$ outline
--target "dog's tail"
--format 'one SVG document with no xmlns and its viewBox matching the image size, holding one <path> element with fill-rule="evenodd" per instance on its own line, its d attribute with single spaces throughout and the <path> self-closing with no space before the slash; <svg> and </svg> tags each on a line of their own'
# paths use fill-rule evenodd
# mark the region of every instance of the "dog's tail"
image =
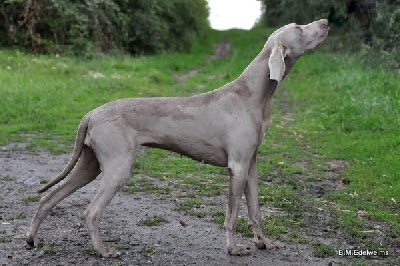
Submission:
<svg viewBox="0 0 400 266">
<path fill-rule="evenodd" d="M 57 177 L 47 184 L 42 188 L 38 190 L 38 194 L 44 192 L 67 177 L 68 175 L 72 170 L 75 166 L 79 159 L 82 152 L 88 126 L 90 118 L 90 114 L 87 114 L 81 121 L 78 128 L 76 140 L 73 154 L 68 164 L 64 169 Z"/>
</svg>

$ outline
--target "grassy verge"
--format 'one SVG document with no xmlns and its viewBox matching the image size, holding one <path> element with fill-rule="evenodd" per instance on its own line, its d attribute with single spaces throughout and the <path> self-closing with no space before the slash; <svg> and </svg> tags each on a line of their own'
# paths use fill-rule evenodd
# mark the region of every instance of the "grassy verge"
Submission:
<svg viewBox="0 0 400 266">
<path fill-rule="evenodd" d="M 354 247 L 389 250 L 391 255 L 383 258 L 385 263 L 394 263 L 398 258 L 396 251 L 400 246 L 399 209 L 400 195 L 399 152 L 400 138 L 400 86 L 395 73 L 387 73 L 379 68 L 367 69 L 358 66 L 356 59 L 336 54 L 316 52 L 302 57 L 278 91 L 274 103 L 271 126 L 260 148 L 258 164 L 260 189 L 260 204 L 271 211 L 262 220 L 263 229 L 275 239 L 288 243 L 307 244 L 318 257 L 337 256 L 332 250 Z M 88 111 L 108 101 L 124 97 L 175 96 L 191 95 L 214 89 L 237 77 L 260 50 L 269 32 L 257 29 L 250 32 L 242 31 L 212 32 L 208 45 L 195 48 L 192 54 L 174 54 L 151 57 L 132 58 L 123 56 L 98 58 L 89 61 L 55 56 L 33 56 L 7 50 L 0 51 L 0 95 L 2 102 L 0 109 L 0 144 L 18 141 L 28 141 L 30 149 L 45 148 L 54 152 L 70 151 L 75 131 L 81 117 Z M 166 151 L 148 149 L 135 162 L 135 173 L 125 190 L 131 192 L 173 193 L 184 201 L 177 209 L 198 217 L 208 217 L 221 225 L 225 214 L 215 206 L 214 211 L 204 211 L 199 205 L 212 205 L 214 197 L 226 194 L 228 177 L 224 169 L 201 164 Z M 230 40 L 233 44 L 228 58 L 215 61 L 208 59 L 213 52 L 212 44 L 221 40 Z M 239 232 L 251 236 L 246 217 L 239 220 Z M 197 74 L 180 81 L 175 77 L 197 69 Z M 142 175 L 151 175 L 150 181 Z M 341 239 L 335 243 L 329 239 Z"/>
</svg>

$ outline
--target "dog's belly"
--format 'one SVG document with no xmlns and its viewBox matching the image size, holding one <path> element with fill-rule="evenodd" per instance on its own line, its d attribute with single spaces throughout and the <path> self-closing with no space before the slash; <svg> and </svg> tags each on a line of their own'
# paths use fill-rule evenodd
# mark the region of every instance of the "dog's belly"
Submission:
<svg viewBox="0 0 400 266">
<path fill-rule="evenodd" d="M 156 148 L 172 151 L 191 158 L 200 162 L 216 166 L 226 167 L 228 162 L 228 158 L 227 154 L 225 150 L 221 148 L 212 146 L 211 144 L 206 142 L 200 143 L 195 142 L 187 143 L 183 141 L 180 143 L 165 143 L 149 142 L 141 144 L 144 146 Z"/>
</svg>

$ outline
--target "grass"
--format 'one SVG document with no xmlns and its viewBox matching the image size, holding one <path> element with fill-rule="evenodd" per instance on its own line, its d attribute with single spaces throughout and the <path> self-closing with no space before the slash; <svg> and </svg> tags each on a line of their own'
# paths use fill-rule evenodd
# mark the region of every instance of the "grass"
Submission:
<svg viewBox="0 0 400 266">
<path fill-rule="evenodd" d="M 253 237 L 254 235 L 253 231 L 249 225 L 247 218 L 243 217 L 239 217 L 238 219 L 236 231 L 244 236 L 249 237 Z M 221 226 L 219 227 L 222 228 L 225 220 L 226 212 L 225 210 L 216 210 L 212 212 L 212 220 Z"/>
<path fill-rule="evenodd" d="M 155 226 L 159 226 L 165 223 L 169 223 L 170 222 L 166 219 L 164 217 L 155 215 L 155 216 L 145 219 L 140 220 L 138 223 L 139 226 L 148 226 L 150 227 Z"/>
<path fill-rule="evenodd" d="M 179 210 L 188 211 L 193 209 L 202 208 L 206 203 L 203 201 L 196 199 L 189 199 L 189 200 L 182 202 L 177 209 Z"/>
<path fill-rule="evenodd" d="M 169 194 L 171 190 L 170 186 L 165 185 L 161 185 L 161 186 L 157 185 L 153 182 L 147 178 L 142 178 L 135 176 L 133 176 L 123 189 L 123 191 L 133 194 L 137 193 L 138 192 L 151 192 L 161 194 Z"/>
<path fill-rule="evenodd" d="M 202 218 L 206 217 L 209 213 L 208 212 L 203 210 L 204 206 L 207 205 L 213 205 L 213 203 L 211 202 L 207 202 L 196 199 L 190 199 L 180 203 L 175 209 L 180 211 L 184 211 L 188 214 L 195 217 Z"/>
<path fill-rule="evenodd" d="M 398 249 L 400 245 L 400 207 L 400 170 L 398 162 L 400 155 L 400 86 L 397 73 L 388 72 L 378 67 L 367 68 L 359 65 L 357 57 L 318 51 L 303 56 L 277 91 L 272 112 L 271 125 L 259 150 L 258 163 L 260 204 L 273 210 L 275 214 L 264 217 L 262 222 L 263 230 L 274 239 L 290 243 L 309 244 L 317 256 L 334 256 L 331 247 L 322 245 L 321 237 L 342 237 L 349 243 L 356 243 L 362 247 Z M 28 142 L 31 151 L 43 148 L 55 153 L 70 152 L 79 120 L 88 111 L 106 102 L 123 97 L 184 96 L 212 90 L 236 78 L 258 53 L 270 31 L 262 29 L 255 29 L 249 32 L 234 30 L 226 32 L 212 32 L 206 45 L 196 47 L 191 54 L 168 54 L 135 58 L 127 56 L 104 57 L 88 60 L 52 55 L 29 55 L 13 50 L 0 50 L 0 96 L 3 100 L 0 110 L 0 145 L 19 141 Z M 202 164 L 169 152 L 153 149 L 146 149 L 143 156 L 137 156 L 133 177 L 124 189 L 131 193 L 146 192 L 172 195 L 187 201 L 182 205 L 177 206 L 177 210 L 188 212 L 200 217 L 211 216 L 216 223 L 223 224 L 224 211 L 206 212 L 195 207 L 209 204 L 215 196 L 226 196 L 229 176 L 225 169 Z M 209 60 L 209 55 L 213 53 L 212 44 L 227 38 L 233 43 L 229 58 L 216 61 Z M 247 219 L 243 216 L 239 221 L 238 232 L 251 237 Z M 199 72 L 185 81 L 178 81 L 174 78 L 196 68 Z M 332 162 L 342 162 L 343 167 L 331 168 Z M 388 256 L 393 260 L 397 256 Z"/>
<path fill-rule="evenodd" d="M 12 239 L 7 237 L 0 237 L 0 243 L 8 243 L 12 242 Z"/>
<path fill-rule="evenodd" d="M 336 255 L 336 250 L 331 246 L 327 245 L 323 243 L 318 242 L 314 242 L 313 244 L 312 242 L 313 251 L 313 255 L 316 257 L 320 257 L 322 258 L 334 256 Z"/>
<path fill-rule="evenodd" d="M 314 151 L 330 158 L 338 158 L 348 161 L 350 165 L 345 174 L 345 178 L 351 180 L 348 191 L 357 191 L 357 196 L 349 197 L 347 192 L 331 193 L 330 198 L 352 205 L 353 210 L 364 210 L 371 213 L 370 217 L 394 224 L 400 219 L 394 214 L 398 213 L 399 185 L 400 176 L 397 160 L 400 154 L 398 147 L 400 143 L 399 135 L 400 127 L 400 104 L 399 100 L 400 88 L 395 75 L 378 69 L 364 69 L 354 66 L 350 67 L 342 65 L 338 62 L 339 58 L 330 54 L 320 54 L 311 60 L 307 58 L 301 62 L 294 76 L 285 85 L 291 89 L 291 97 L 302 104 L 295 107 L 296 111 L 306 113 L 298 123 L 298 127 L 309 129 L 302 134 L 313 143 Z M 315 75 L 309 75 L 304 79 L 304 71 L 315 71 Z M 316 88 L 311 89 L 306 83 L 316 82 Z M 317 82 L 313 79 L 318 75 Z"/>
<path fill-rule="evenodd" d="M 19 214 L 15 214 L 14 216 L 7 217 L 7 220 L 13 220 L 20 219 L 24 219 L 28 216 L 24 213 L 17 213 Z"/>
<path fill-rule="evenodd" d="M 149 247 L 144 247 L 142 250 L 142 252 L 148 255 L 151 255 L 155 253 L 156 251 L 155 247 L 151 246 L 147 246 Z"/>
<path fill-rule="evenodd" d="M 40 200 L 42 196 L 40 195 L 35 195 L 33 196 L 29 196 L 23 199 L 23 202 L 27 203 L 30 202 L 36 202 L 40 201 Z"/>
<path fill-rule="evenodd" d="M 41 248 L 45 255 L 46 254 L 50 254 L 55 253 L 55 243 L 53 242 L 51 243 L 43 243 L 43 246 L 42 244 Z"/>
</svg>

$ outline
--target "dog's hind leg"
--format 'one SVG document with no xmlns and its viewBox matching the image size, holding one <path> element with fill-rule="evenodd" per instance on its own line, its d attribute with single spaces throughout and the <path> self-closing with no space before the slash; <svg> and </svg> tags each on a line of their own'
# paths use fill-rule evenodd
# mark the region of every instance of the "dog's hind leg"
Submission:
<svg viewBox="0 0 400 266">
<path fill-rule="evenodd" d="M 106 206 L 113 198 L 119 190 L 129 179 L 131 175 L 131 169 L 133 164 L 134 156 L 133 153 L 130 157 L 129 155 L 118 157 L 113 157 L 115 158 L 107 162 L 107 164 L 102 166 L 103 175 L 100 184 L 98 192 L 93 200 L 84 212 L 86 223 L 95 250 L 98 255 L 102 257 L 115 257 L 120 256 L 118 252 L 112 248 L 105 248 L 105 247 L 101 239 L 99 228 L 99 219 Z"/>
<path fill-rule="evenodd" d="M 84 146 L 81 156 L 76 166 L 61 185 L 46 196 L 41 199 L 27 235 L 26 241 L 29 245 L 34 246 L 36 239 L 36 235 L 41 223 L 55 205 L 74 192 L 92 181 L 97 177 L 100 172 L 99 162 L 90 147 Z"/>
<path fill-rule="evenodd" d="M 86 224 L 88 230 L 95 250 L 98 255 L 104 257 L 116 257 L 120 254 L 112 248 L 106 249 L 100 237 L 99 224 L 100 217 L 106 206 L 113 198 L 122 186 L 129 180 L 134 162 L 134 149 L 135 147 L 133 137 L 130 137 L 118 128 L 113 125 L 108 124 L 104 124 L 99 127 L 92 130 L 92 134 L 93 138 L 92 143 L 101 167 L 102 172 L 102 176 L 97 194 L 87 208 L 84 213 Z"/>
</svg>

